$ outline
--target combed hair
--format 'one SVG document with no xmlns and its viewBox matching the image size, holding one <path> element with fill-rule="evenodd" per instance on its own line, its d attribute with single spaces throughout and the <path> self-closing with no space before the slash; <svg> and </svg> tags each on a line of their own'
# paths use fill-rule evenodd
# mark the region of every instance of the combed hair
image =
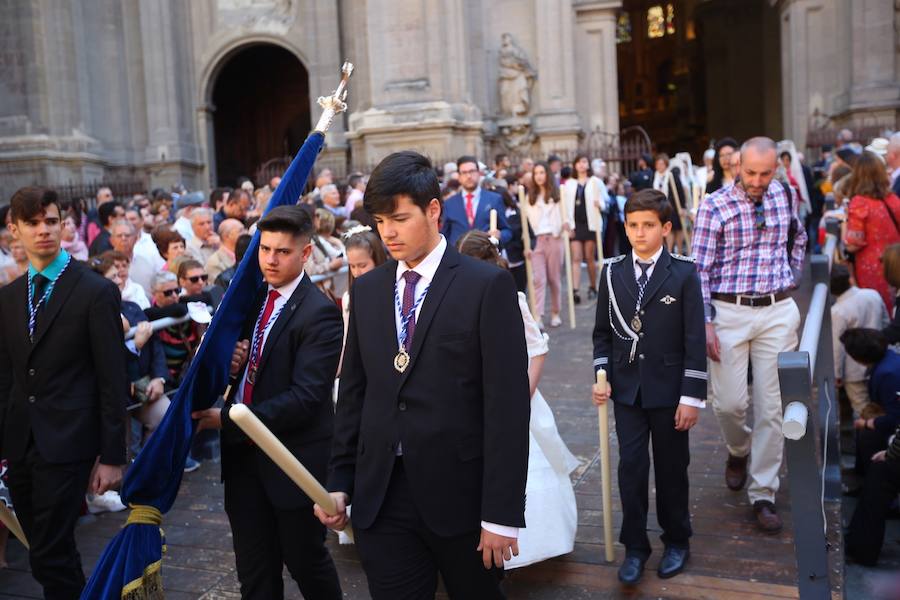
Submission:
<svg viewBox="0 0 900 600">
<path fill-rule="evenodd" d="M 99 206 L 97 210 L 99 220 L 102 226 L 106 227 L 109 226 L 110 219 L 114 216 L 116 208 L 123 206 L 118 201 L 114 200 Z"/>
<path fill-rule="evenodd" d="M 875 365 L 884 358 L 888 347 L 886 339 L 880 330 L 864 328 L 852 328 L 845 331 L 840 337 L 840 341 L 844 346 L 851 358 L 865 365 Z"/>
<path fill-rule="evenodd" d="M 189 271 L 193 269 L 204 269 L 203 265 L 198 261 L 190 258 L 187 258 L 178 264 L 177 274 L 179 279 L 184 279 Z"/>
<path fill-rule="evenodd" d="M 178 242 L 185 243 L 185 239 L 176 231 L 168 225 L 160 225 L 152 232 L 151 237 L 157 248 L 159 253 L 163 258 L 167 257 L 170 244 Z"/>
<path fill-rule="evenodd" d="M 850 271 L 845 265 L 835 263 L 831 269 L 829 286 L 832 294 L 836 296 L 839 296 L 851 288 Z"/>
<path fill-rule="evenodd" d="M 625 203 L 624 212 L 627 220 L 627 215 L 634 212 L 641 211 L 655 211 L 663 224 L 672 220 L 672 210 L 671 205 L 664 193 L 654 189 L 643 189 L 633 194 Z"/>
<path fill-rule="evenodd" d="M 289 206 L 279 206 L 274 208 L 256 223 L 258 231 L 267 232 L 290 233 L 294 238 L 304 237 L 311 238 L 313 233 L 313 221 L 308 212 L 299 206 L 293 205 Z"/>
<path fill-rule="evenodd" d="M 414 151 L 401 151 L 389 155 L 378 164 L 370 176 L 364 195 L 363 204 L 365 209 L 370 215 L 391 214 L 396 208 L 397 201 L 400 196 L 407 196 L 424 212 L 433 198 L 441 202 L 441 191 L 437 176 L 428 158 Z"/>
<path fill-rule="evenodd" d="M 173 282 L 177 283 L 177 278 L 175 274 L 169 271 L 160 271 L 153 275 L 151 286 L 151 290 L 155 291 L 167 283 Z"/>
<path fill-rule="evenodd" d="M 47 207 L 52 204 L 56 205 L 62 218 L 62 211 L 57 192 L 51 189 L 35 186 L 29 186 L 18 189 L 10 199 L 9 217 L 11 222 L 27 221 L 45 213 Z"/>
<path fill-rule="evenodd" d="M 489 235 L 482 231 L 473 229 L 464 234 L 457 243 L 457 248 L 460 253 L 494 265 L 504 269 L 508 268 L 508 263 L 500 254 L 498 248 L 492 241 Z"/>
</svg>

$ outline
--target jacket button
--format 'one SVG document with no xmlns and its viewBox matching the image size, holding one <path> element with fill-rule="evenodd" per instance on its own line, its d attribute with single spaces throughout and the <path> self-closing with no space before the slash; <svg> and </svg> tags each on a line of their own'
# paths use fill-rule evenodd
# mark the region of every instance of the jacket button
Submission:
<svg viewBox="0 0 900 600">
<path fill-rule="evenodd" d="M 34 376 L 36 372 L 35 369 L 32 368 L 28 370 L 28 375 L 30 376 Z"/>
<path fill-rule="evenodd" d="M 405 402 L 400 402 L 399 405 L 399 410 L 401 411 L 405 411 L 407 408 L 407 406 Z"/>
<path fill-rule="evenodd" d="M 644 354 L 640 354 L 639 357 L 640 360 L 644 360 L 645 357 Z"/>
<path fill-rule="evenodd" d="M 645 311 L 643 310 L 641 310 L 640 313 L 641 315 L 645 315 Z"/>
<path fill-rule="evenodd" d="M 33 395 L 28 397 L 28 402 L 30 403 L 34 403 L 36 400 L 35 395 L 34 397 Z"/>
<path fill-rule="evenodd" d="M 645 335 L 642 331 L 640 334 L 639 332 L 639 337 L 642 338 L 644 338 Z"/>
</svg>

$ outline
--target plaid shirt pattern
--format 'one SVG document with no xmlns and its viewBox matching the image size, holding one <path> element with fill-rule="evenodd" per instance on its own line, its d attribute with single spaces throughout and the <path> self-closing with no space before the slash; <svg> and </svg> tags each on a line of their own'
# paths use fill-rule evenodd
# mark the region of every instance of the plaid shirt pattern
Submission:
<svg viewBox="0 0 900 600">
<path fill-rule="evenodd" d="M 754 203 L 739 185 L 731 185 L 712 194 L 700 205 L 695 222 L 693 238 L 693 253 L 700 278 L 703 302 L 710 306 L 712 293 L 764 295 L 795 287 L 795 272 L 800 273 L 808 237 L 797 214 L 798 201 L 794 201 L 794 211 L 782 183 L 773 179 L 763 197 L 765 228 L 757 228 Z M 797 229 L 792 254 L 789 261 L 786 252 L 790 219 L 797 220 Z"/>
</svg>

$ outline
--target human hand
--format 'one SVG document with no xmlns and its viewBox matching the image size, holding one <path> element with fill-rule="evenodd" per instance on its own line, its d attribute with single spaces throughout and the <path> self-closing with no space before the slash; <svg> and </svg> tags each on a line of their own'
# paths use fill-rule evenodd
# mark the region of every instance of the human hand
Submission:
<svg viewBox="0 0 900 600">
<path fill-rule="evenodd" d="M 160 399 L 164 392 L 164 380 L 161 378 L 156 378 L 151 380 L 147 388 L 147 394 L 149 402 L 154 402 Z"/>
<path fill-rule="evenodd" d="M 854 428 L 859 430 L 860 429 L 867 429 L 867 420 L 863 418 L 858 418 L 854 420 Z"/>
<path fill-rule="evenodd" d="M 314 515 L 329 529 L 340 531 L 346 528 L 349 518 L 347 514 L 346 506 L 350 496 L 343 492 L 330 492 L 329 495 L 333 498 L 335 505 L 335 515 L 328 515 L 320 505 L 314 504 Z"/>
<path fill-rule="evenodd" d="M 678 431 L 688 431 L 697 423 L 699 414 L 699 409 L 696 407 L 683 404 L 679 404 L 675 416 L 675 429 Z"/>
<path fill-rule="evenodd" d="M 231 362 L 230 370 L 231 376 L 237 376 L 247 359 L 249 351 L 249 340 L 241 340 L 236 343 Z"/>
<path fill-rule="evenodd" d="M 123 467 L 119 466 L 105 465 L 98 462 L 92 474 L 89 488 L 91 493 L 97 495 L 101 495 L 107 491 L 116 488 L 121 483 L 123 474 Z"/>
<path fill-rule="evenodd" d="M 142 321 L 137 325 L 134 337 L 135 346 L 138 350 L 142 349 L 153 335 L 152 327 L 148 321 Z"/>
<path fill-rule="evenodd" d="M 601 388 L 601 384 L 595 383 L 592 387 L 592 400 L 596 407 L 603 406 L 611 397 L 612 389 L 611 391 L 611 386 L 608 382 L 605 389 Z"/>
<path fill-rule="evenodd" d="M 882 450 L 874 454 L 871 458 L 872 462 L 884 462 L 886 459 L 886 450 Z"/>
<path fill-rule="evenodd" d="M 501 237 L 500 231 L 496 229 L 492 229 L 487 232 L 489 236 L 499 241 Z"/>
<path fill-rule="evenodd" d="M 197 433 L 206 429 L 221 429 L 221 408 L 211 408 L 206 410 L 194 411 L 190 414 L 192 418 L 199 421 L 197 427 Z"/>
<path fill-rule="evenodd" d="M 532 254 L 533 253 L 531 249 L 525 249 L 523 253 L 525 258 L 531 258 Z"/>
<path fill-rule="evenodd" d="M 205 241 L 206 244 L 210 246 L 216 247 L 220 246 L 221 242 L 220 237 L 214 233 L 209 235 L 209 236 Z"/>
<path fill-rule="evenodd" d="M 707 354 L 710 359 L 716 362 L 720 362 L 720 357 L 721 349 L 719 340 L 716 333 L 714 323 L 706 323 L 706 338 Z"/>
<path fill-rule="evenodd" d="M 480 540 L 477 550 L 482 553 L 483 564 L 486 569 L 490 569 L 494 566 L 502 569 L 505 561 L 511 560 L 512 556 L 518 556 L 519 552 L 517 539 L 496 534 L 488 531 L 482 528 Z"/>
</svg>

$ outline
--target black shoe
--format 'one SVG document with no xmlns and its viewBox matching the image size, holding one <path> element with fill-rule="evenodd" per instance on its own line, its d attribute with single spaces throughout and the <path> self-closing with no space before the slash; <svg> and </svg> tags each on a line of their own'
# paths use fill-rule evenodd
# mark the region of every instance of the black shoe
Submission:
<svg viewBox="0 0 900 600">
<path fill-rule="evenodd" d="M 626 556 L 618 571 L 618 577 L 619 581 L 626 585 L 634 585 L 638 583 L 642 576 L 646 560 L 637 556 Z"/>
<path fill-rule="evenodd" d="M 668 546 L 665 549 L 663 556 L 658 567 L 658 577 L 665 579 L 670 578 L 682 572 L 690 555 L 688 548 L 679 548 Z"/>
<path fill-rule="evenodd" d="M 574 304 L 578 305 L 581 301 L 580 295 L 578 290 L 573 290 L 573 298 Z"/>
</svg>

